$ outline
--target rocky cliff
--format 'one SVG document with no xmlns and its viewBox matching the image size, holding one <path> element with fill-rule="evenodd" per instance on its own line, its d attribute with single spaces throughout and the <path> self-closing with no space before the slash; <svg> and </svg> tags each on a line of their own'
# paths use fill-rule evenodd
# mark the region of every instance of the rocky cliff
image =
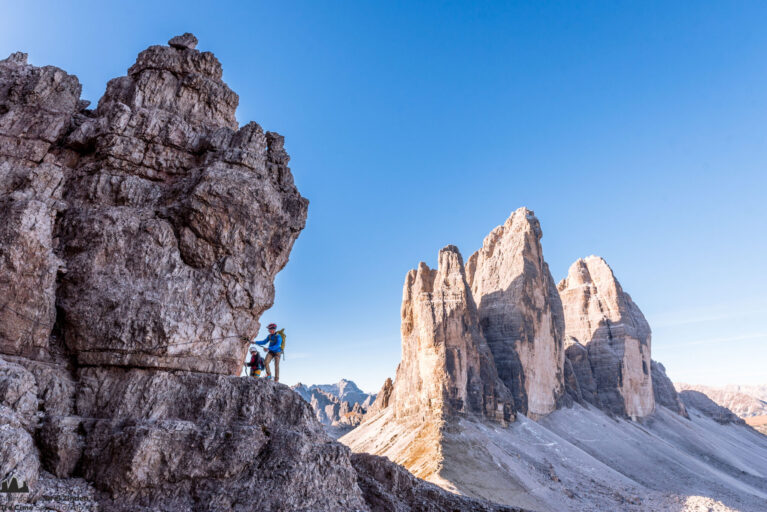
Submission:
<svg viewBox="0 0 767 512">
<path fill-rule="evenodd" d="M 442 511 L 440 503 L 464 503 L 466 510 L 477 504 L 413 482 L 400 488 L 374 481 L 380 471 L 402 471 L 388 462 L 352 464 L 350 451 L 327 437 L 309 405 L 287 387 L 262 380 L 237 378 L 248 345 L 242 338 L 258 331 L 260 314 L 274 303 L 274 276 L 286 265 L 292 245 L 305 225 L 308 203 L 295 188 L 282 137 L 252 122 L 239 127 L 235 113 L 239 97 L 221 80 L 222 66 L 211 53 L 196 50 L 197 38 L 187 33 L 141 52 L 125 76 L 111 80 L 95 110 L 81 99 L 78 79 L 55 67 L 30 66 L 21 52 L 0 62 L 0 270 L 0 477 L 24 482 L 31 492 L 0 496 L 2 501 L 25 501 L 54 510 L 71 509 L 60 489 L 75 489 L 89 500 L 74 508 L 100 505 L 101 510 L 370 510 L 383 500 Z"/>
<path fill-rule="evenodd" d="M 616 414 L 634 418 L 648 416 L 654 409 L 655 404 L 652 384 L 651 361 L 651 328 L 639 309 L 628 294 L 624 292 L 612 270 L 602 258 L 591 256 L 577 261 L 570 267 L 567 277 L 559 283 L 558 288 L 562 302 L 565 316 L 566 353 L 578 382 L 582 399 Z"/>
<path fill-rule="evenodd" d="M 390 404 L 394 403 L 394 415 L 400 418 L 416 416 L 425 419 L 429 416 L 440 419 L 453 414 L 476 414 L 501 422 L 513 421 L 512 400 L 507 388 L 500 380 L 490 351 L 479 329 L 479 319 L 477 309 L 467 282 L 462 258 L 456 246 L 448 246 L 439 251 L 437 270 L 432 270 L 421 261 L 417 270 L 412 270 L 407 274 L 403 291 L 402 310 L 402 361 L 398 367 Z"/>
<path fill-rule="evenodd" d="M 690 389 L 679 392 L 679 396 L 685 405 L 687 409 L 694 409 L 720 423 L 723 424 L 733 423 L 741 425 L 745 425 L 745 421 L 734 413 L 729 409 L 718 404 L 703 392 L 695 390 Z"/>
<path fill-rule="evenodd" d="M 542 234 L 540 224 L 534 213 L 526 208 L 520 208 L 514 212 L 503 225 L 497 227 L 484 239 L 483 246 L 470 257 L 466 265 L 467 280 L 477 305 L 481 331 L 490 348 L 500 377 L 513 394 L 516 410 L 532 416 L 542 416 L 555 410 L 564 401 L 564 318 L 561 302 L 553 279 L 544 258 L 540 241 Z"/>
<path fill-rule="evenodd" d="M 366 417 L 366 425 L 352 431 L 347 437 L 374 431 L 375 447 L 369 446 L 364 451 L 385 455 L 395 462 L 403 464 L 416 476 L 435 481 L 442 467 L 442 429 L 453 419 L 459 417 L 480 417 L 503 425 L 514 420 L 512 395 L 498 376 L 491 352 L 480 332 L 477 309 L 467 282 L 462 258 L 456 246 L 448 246 L 439 251 L 437 269 L 430 269 L 423 261 L 405 277 L 401 313 L 402 361 L 398 367 L 394 384 L 388 379 Z"/>
</svg>

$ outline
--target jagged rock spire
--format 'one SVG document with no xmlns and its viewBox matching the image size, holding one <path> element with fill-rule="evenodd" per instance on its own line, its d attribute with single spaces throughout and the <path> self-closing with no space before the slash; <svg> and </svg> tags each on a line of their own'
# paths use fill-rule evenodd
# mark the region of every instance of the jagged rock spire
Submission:
<svg viewBox="0 0 767 512">
<path fill-rule="evenodd" d="M 540 241 L 542 234 L 539 222 L 532 211 L 526 208 L 520 208 L 514 212 L 504 224 L 494 229 L 485 239 L 482 247 L 470 257 L 466 265 L 466 275 L 478 307 L 479 320 L 483 333 L 492 352 L 499 375 L 513 394 L 517 410 L 535 417 L 545 415 L 555 410 L 565 398 L 564 387 L 564 355 L 563 344 L 564 324 L 561 302 L 547 264 L 544 260 Z"/>
<path fill-rule="evenodd" d="M 511 421 L 511 398 L 508 391 L 498 378 L 488 347 L 480 334 L 476 308 L 466 280 L 462 257 L 456 246 L 447 246 L 439 252 L 438 269 L 432 270 L 423 262 L 407 275 L 403 291 L 402 314 L 402 344 L 403 358 L 397 372 L 391 401 L 398 416 L 420 415 L 427 411 L 437 418 L 453 414 L 479 414 L 498 421 Z"/>
<path fill-rule="evenodd" d="M 588 351 L 588 364 L 593 375 L 593 403 L 607 409 L 613 413 L 634 418 L 646 416 L 654 410 L 655 403 L 653 395 L 650 346 L 651 342 L 651 330 L 644 316 L 628 294 L 624 292 L 608 264 L 601 257 L 592 256 L 577 260 L 570 268 L 568 275 L 558 286 L 565 312 L 566 335 L 568 339 L 567 353 L 576 371 L 587 377 L 588 367 L 583 365 L 583 347 Z"/>
</svg>

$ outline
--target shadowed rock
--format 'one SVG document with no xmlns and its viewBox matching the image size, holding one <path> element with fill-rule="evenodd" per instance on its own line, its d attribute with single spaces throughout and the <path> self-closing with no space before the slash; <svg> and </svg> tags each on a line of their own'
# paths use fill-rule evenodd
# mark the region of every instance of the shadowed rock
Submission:
<svg viewBox="0 0 767 512">
<path fill-rule="evenodd" d="M 707 416 L 722 424 L 734 423 L 740 425 L 745 425 L 745 421 L 728 409 L 719 405 L 705 394 L 699 391 L 691 390 L 684 390 L 679 393 L 679 397 L 688 409 L 695 409 Z"/>
<path fill-rule="evenodd" d="M 254 122 L 238 128 L 234 113 L 239 99 L 221 80 L 221 65 L 211 53 L 153 45 L 139 55 L 127 76 L 110 81 L 96 111 L 82 121 L 67 139 L 68 146 L 80 149 L 80 158 L 65 186 L 65 199 L 71 204 L 60 224 L 61 253 L 69 270 L 60 283 L 59 298 L 65 341 L 80 364 L 153 367 L 230 374 L 238 373 L 247 348 L 239 337 L 259 330 L 258 316 L 274 302 L 273 278 L 286 265 L 290 248 L 306 222 L 307 201 L 298 194 L 287 166 L 282 137 L 266 133 Z"/>
<path fill-rule="evenodd" d="M 447 414 L 479 414 L 500 422 L 513 421 L 511 410 L 511 399 L 506 388 L 498 378 L 492 356 L 480 332 L 476 307 L 466 281 L 462 258 L 456 246 L 447 246 L 440 251 L 438 270 L 431 270 L 423 263 L 408 273 L 403 291 L 402 320 L 403 359 L 397 371 L 391 400 L 399 417 L 432 413 L 437 417 Z"/>
<path fill-rule="evenodd" d="M 717 404 L 728 409 L 741 418 L 746 418 L 758 416 L 767 416 L 767 400 L 763 400 L 755 396 L 748 393 L 749 388 L 733 385 L 722 387 L 718 387 L 688 384 L 684 383 L 675 383 L 674 386 L 678 391 L 691 390 L 702 392 Z"/>
<path fill-rule="evenodd" d="M 481 330 L 490 348 L 500 377 L 513 394 L 516 409 L 533 417 L 539 417 L 548 414 L 566 401 L 564 385 L 564 350 L 563 346 L 564 320 L 561 304 L 554 281 L 544 260 L 540 241 L 542 233 L 538 220 L 528 208 L 520 208 L 514 212 L 504 224 L 495 228 L 485 239 L 482 247 L 470 257 L 466 265 L 466 276 L 477 304 Z"/>
<path fill-rule="evenodd" d="M 566 331 L 568 342 L 567 354 L 579 379 L 583 399 L 616 414 L 634 418 L 648 416 L 654 409 L 654 398 L 652 384 L 650 344 L 651 336 L 650 327 L 639 309 L 623 290 L 610 268 L 602 258 L 591 256 L 585 259 L 580 259 L 571 266 L 567 277 L 558 286 L 564 310 Z M 583 348 L 589 353 L 586 359 Z"/>
<path fill-rule="evenodd" d="M 660 363 L 653 360 L 651 366 L 653 386 L 653 390 L 656 404 L 664 406 L 685 417 L 689 417 L 684 404 L 676 390 L 674 385 L 666 374 L 665 367 Z"/>
<path fill-rule="evenodd" d="M 391 462 L 385 458 L 367 454 L 352 454 L 352 462 L 359 475 L 358 483 L 372 512 L 451 512 L 460 511 L 487 512 L 522 512 L 522 509 L 508 507 L 481 500 L 468 498 L 448 492 L 434 485 L 415 478 L 404 468 Z"/>
</svg>

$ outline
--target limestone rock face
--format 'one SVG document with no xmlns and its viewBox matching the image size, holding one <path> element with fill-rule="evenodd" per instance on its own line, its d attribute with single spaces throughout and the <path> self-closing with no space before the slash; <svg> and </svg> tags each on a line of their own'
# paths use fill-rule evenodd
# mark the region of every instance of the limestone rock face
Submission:
<svg viewBox="0 0 767 512">
<path fill-rule="evenodd" d="M 0 405 L 7 407 L 14 411 L 20 423 L 30 432 L 34 432 L 37 421 L 38 402 L 36 382 L 33 375 L 20 365 L 0 360 Z"/>
<path fill-rule="evenodd" d="M 665 367 L 660 363 L 653 360 L 651 363 L 653 390 L 656 404 L 664 406 L 672 410 L 685 417 L 689 417 L 684 404 L 677 392 L 674 385 L 666 373 Z"/>
<path fill-rule="evenodd" d="M 646 416 L 653 412 L 655 404 L 652 383 L 650 344 L 651 340 L 650 327 L 639 309 L 621 287 L 610 268 L 602 258 L 593 256 L 577 261 L 571 266 L 567 277 L 558 286 L 564 310 L 568 345 L 567 354 L 582 380 L 582 389 L 588 390 L 583 399 L 617 414 L 634 418 Z M 588 362 L 593 378 L 593 384 L 589 379 L 583 351 L 580 346 L 585 347 L 588 353 Z"/>
<path fill-rule="evenodd" d="M 67 157 L 55 143 L 70 129 L 71 121 L 78 109 L 81 87 L 77 78 L 51 66 L 39 68 L 26 64 L 27 54 L 16 53 L 0 62 L 0 219 L 0 349 L 4 353 L 37 359 L 50 358 L 49 336 L 55 320 L 55 290 L 57 273 L 62 265 L 54 250 L 54 226 L 56 215 L 65 207 L 61 200 L 64 175 L 59 159 Z"/>
<path fill-rule="evenodd" d="M 234 113 L 239 99 L 221 80 L 221 66 L 213 54 L 178 45 L 174 47 L 154 46 L 142 52 L 126 76 L 111 80 L 98 107 L 67 137 L 68 145 L 81 150 L 82 156 L 67 183 L 65 197 L 70 204 L 61 224 L 62 253 L 69 273 L 62 279 L 59 300 L 68 347 L 82 364 L 153 367 L 230 374 L 238 373 L 247 348 L 239 337 L 258 331 L 258 316 L 274 302 L 273 278 L 285 266 L 292 244 L 306 221 L 307 201 L 298 194 L 289 171 L 282 136 L 265 132 L 254 122 L 238 128 Z"/>
<path fill-rule="evenodd" d="M 398 367 L 390 402 L 394 405 L 396 417 L 426 416 L 430 414 L 437 418 L 454 414 L 478 414 L 500 422 L 513 421 L 512 401 L 508 391 L 499 378 L 489 349 L 480 333 L 476 307 L 466 280 L 463 262 L 459 250 L 454 246 L 447 246 L 440 251 L 438 269 L 432 271 L 422 261 L 417 270 L 409 271 L 404 285 L 402 307 L 402 361 Z"/>
<path fill-rule="evenodd" d="M 565 400 L 564 377 L 564 320 L 561 302 L 547 264 L 544 260 L 540 241 L 542 234 L 539 222 L 534 213 L 526 208 L 520 208 L 514 212 L 504 224 L 494 229 L 485 239 L 482 247 L 470 257 L 466 265 L 466 276 L 477 305 L 481 330 L 491 350 L 500 378 L 513 393 L 516 409 L 536 418 L 554 411 Z"/>
<path fill-rule="evenodd" d="M 498 376 L 490 350 L 480 332 L 477 310 L 466 278 L 462 258 L 456 246 L 448 246 L 439 251 L 438 269 L 431 269 L 423 262 L 406 276 L 401 310 L 402 360 L 397 369 L 395 381 L 387 380 L 361 425 L 340 439 L 354 450 L 387 456 L 390 460 L 403 465 L 416 477 L 435 481 L 444 467 L 443 440 L 444 429 L 459 418 L 474 418 L 503 427 L 515 420 L 511 394 Z"/>
<path fill-rule="evenodd" d="M 572 377 L 566 380 L 568 391 L 574 399 L 579 402 L 587 402 L 602 408 L 601 401 L 597 392 L 597 387 L 590 361 L 588 349 L 585 347 L 574 338 L 569 337 L 565 340 L 566 368 L 571 368 L 571 372 Z"/>
<path fill-rule="evenodd" d="M 378 394 L 377 393 L 375 401 L 369 406 L 368 413 L 372 415 L 388 407 L 393 390 L 393 382 L 391 378 L 387 378 Z"/>
<path fill-rule="evenodd" d="M 88 368 L 80 371 L 81 386 L 77 402 L 79 412 L 90 419 L 83 423 L 86 434 L 86 448 L 83 459 L 84 475 L 99 488 L 115 496 L 131 498 L 130 506 L 118 499 L 108 507 L 118 510 L 227 510 L 251 506 L 261 510 L 350 510 L 366 507 L 355 485 L 356 474 L 350 463 L 348 450 L 329 439 L 315 420 L 310 406 L 288 388 L 265 380 L 192 373 L 177 374 L 137 369 L 122 371 Z"/>
</svg>

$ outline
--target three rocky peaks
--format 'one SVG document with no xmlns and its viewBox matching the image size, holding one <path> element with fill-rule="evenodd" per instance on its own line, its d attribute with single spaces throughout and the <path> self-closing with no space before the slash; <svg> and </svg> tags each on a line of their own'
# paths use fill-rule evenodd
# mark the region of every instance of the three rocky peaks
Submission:
<svg viewBox="0 0 767 512">
<path fill-rule="evenodd" d="M 453 414 L 478 415 L 502 423 L 513 421 L 518 411 L 532 418 L 540 418 L 573 401 L 592 404 L 620 417 L 641 418 L 651 414 L 655 408 L 650 355 L 651 329 L 638 307 L 623 290 L 605 260 L 593 256 L 575 262 L 564 280 L 556 286 L 542 254 L 540 224 L 532 211 L 521 207 L 485 238 L 483 246 L 464 263 L 456 246 L 448 246 L 439 251 L 437 270 L 422 262 L 405 277 L 402 306 L 402 359 L 389 397 L 382 391 L 377 407 L 380 411 L 384 397 L 398 419 L 427 413 L 439 418 Z"/>
<path fill-rule="evenodd" d="M 521 207 L 485 238 L 482 247 L 464 262 L 456 246 L 440 249 L 436 270 L 422 262 L 405 276 L 401 314 L 402 358 L 393 381 L 388 378 L 359 426 L 339 439 L 355 452 L 385 456 L 420 477 L 453 492 L 535 511 L 586 510 L 698 510 L 700 496 L 707 510 L 760 510 L 767 496 L 767 438 L 729 418 L 714 404 L 679 396 L 661 364 L 651 360 L 651 330 L 645 318 L 602 258 L 591 256 L 572 263 L 567 276 L 556 286 L 541 250 L 541 228 L 532 211 Z"/>
</svg>

